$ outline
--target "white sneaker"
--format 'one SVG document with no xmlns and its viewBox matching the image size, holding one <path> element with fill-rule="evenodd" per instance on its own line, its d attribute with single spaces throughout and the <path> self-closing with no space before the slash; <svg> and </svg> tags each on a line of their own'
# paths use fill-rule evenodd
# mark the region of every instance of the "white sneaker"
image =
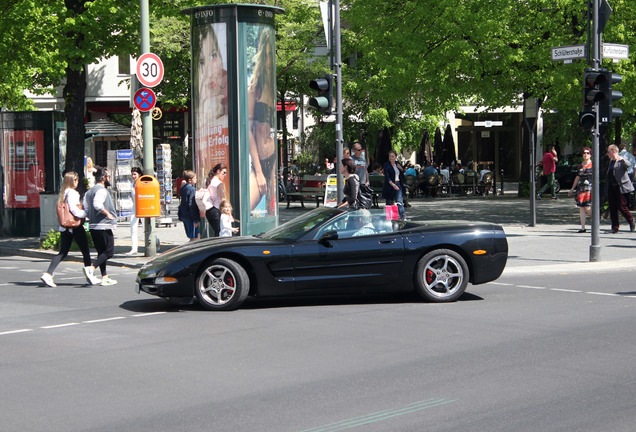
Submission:
<svg viewBox="0 0 636 432">
<path fill-rule="evenodd" d="M 125 255 L 136 255 L 138 252 L 134 250 L 132 250 L 130 251 L 125 253 Z"/>
<path fill-rule="evenodd" d="M 95 276 L 94 275 L 94 271 L 95 270 L 88 266 L 87 267 L 83 267 L 83 272 L 87 281 L 88 284 L 93 285 L 97 285 L 101 283 L 100 279 Z"/>
<path fill-rule="evenodd" d="M 54 283 L 52 275 L 51 275 L 47 273 L 43 273 L 40 279 L 46 284 L 44 285 L 46 285 L 50 287 L 55 287 L 58 286 Z"/>
<path fill-rule="evenodd" d="M 117 284 L 117 281 L 107 276 L 106 276 L 102 278 L 101 283 L 102 286 L 108 286 Z"/>
</svg>

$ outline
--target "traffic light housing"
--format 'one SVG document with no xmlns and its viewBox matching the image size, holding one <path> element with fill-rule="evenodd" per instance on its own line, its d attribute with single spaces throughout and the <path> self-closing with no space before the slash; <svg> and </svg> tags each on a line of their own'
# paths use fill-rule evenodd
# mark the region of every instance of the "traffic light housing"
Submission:
<svg viewBox="0 0 636 432">
<path fill-rule="evenodd" d="M 310 106 L 314 107 L 323 114 L 327 115 L 331 114 L 332 107 L 333 79 L 332 75 L 324 75 L 326 76 L 312 80 L 309 85 L 311 89 L 315 90 L 318 92 L 316 96 L 310 98 L 308 102 Z"/>
<path fill-rule="evenodd" d="M 599 87 L 600 92 L 604 95 L 599 104 L 600 122 L 605 123 L 609 123 L 615 118 L 622 116 L 622 110 L 618 108 L 613 107 L 613 102 L 622 98 L 623 96 L 620 91 L 613 90 L 613 84 L 622 82 L 622 76 L 614 73 L 603 68 L 602 73 L 605 76 Z"/>
<path fill-rule="evenodd" d="M 600 102 L 604 99 L 605 95 L 600 89 L 600 87 L 605 81 L 607 77 L 600 71 L 587 68 L 584 70 L 583 85 L 583 110 L 579 114 L 579 124 L 582 129 L 590 131 L 596 126 L 596 114 L 594 109 L 596 102 Z"/>
</svg>

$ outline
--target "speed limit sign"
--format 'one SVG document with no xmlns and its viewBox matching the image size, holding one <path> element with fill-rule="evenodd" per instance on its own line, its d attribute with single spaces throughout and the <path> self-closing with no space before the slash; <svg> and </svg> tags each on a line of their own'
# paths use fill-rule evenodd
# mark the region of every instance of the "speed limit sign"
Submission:
<svg viewBox="0 0 636 432">
<path fill-rule="evenodd" d="M 153 87 L 157 85 L 162 81 L 164 73 L 164 67 L 162 61 L 156 54 L 150 53 L 145 53 L 138 59 L 136 67 L 137 77 L 141 84 L 146 87 Z"/>
</svg>

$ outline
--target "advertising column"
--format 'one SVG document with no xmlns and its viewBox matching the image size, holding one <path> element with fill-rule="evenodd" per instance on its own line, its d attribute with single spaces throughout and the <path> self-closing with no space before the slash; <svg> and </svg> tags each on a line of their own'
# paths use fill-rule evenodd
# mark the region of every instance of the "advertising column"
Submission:
<svg viewBox="0 0 636 432">
<path fill-rule="evenodd" d="M 236 4 L 195 7 L 182 12 L 191 16 L 192 74 L 192 99 L 194 147 L 194 165 L 200 186 L 205 186 L 211 170 L 219 164 L 224 165 L 228 174 L 222 179 L 225 196 L 233 205 L 235 219 L 240 220 L 240 234 L 245 235 L 259 233 L 275 227 L 277 223 L 277 165 L 278 155 L 276 143 L 276 92 L 274 18 L 282 9 L 270 6 Z"/>
</svg>

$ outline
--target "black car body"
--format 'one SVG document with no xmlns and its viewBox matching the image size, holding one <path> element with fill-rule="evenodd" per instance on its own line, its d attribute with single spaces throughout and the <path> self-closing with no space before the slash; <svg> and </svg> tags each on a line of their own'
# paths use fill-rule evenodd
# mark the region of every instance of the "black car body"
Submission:
<svg viewBox="0 0 636 432">
<path fill-rule="evenodd" d="M 144 265 L 138 273 L 137 290 L 173 300 L 190 300 L 195 296 L 203 306 L 212 310 L 226 310 L 238 308 L 247 295 L 258 297 L 337 294 L 388 291 L 416 291 L 429 300 L 440 302 L 456 300 L 464 291 L 468 282 L 477 285 L 497 279 L 504 270 L 508 253 L 507 241 L 502 227 L 490 223 L 435 221 L 422 223 L 388 220 L 383 211 L 356 210 L 352 211 L 323 207 L 309 212 L 267 233 L 258 236 L 205 239 L 180 246 L 157 257 Z M 366 223 L 366 230 L 361 228 Z"/>
</svg>

